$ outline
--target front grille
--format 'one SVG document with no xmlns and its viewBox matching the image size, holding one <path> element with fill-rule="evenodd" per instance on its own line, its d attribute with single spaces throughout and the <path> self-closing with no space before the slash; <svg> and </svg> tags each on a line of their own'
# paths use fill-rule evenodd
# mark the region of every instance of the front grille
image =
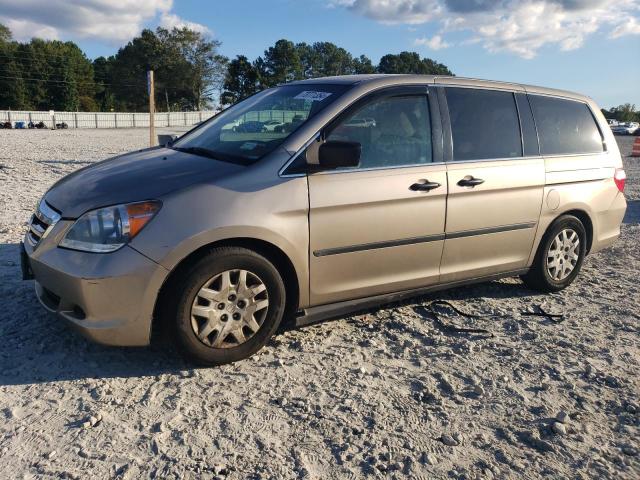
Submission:
<svg viewBox="0 0 640 480">
<path fill-rule="evenodd" d="M 35 248 L 43 238 L 45 238 L 50 231 L 61 218 L 60 213 L 52 208 L 42 199 L 36 211 L 32 216 L 29 225 L 29 230 L 27 236 L 29 243 Z"/>
</svg>

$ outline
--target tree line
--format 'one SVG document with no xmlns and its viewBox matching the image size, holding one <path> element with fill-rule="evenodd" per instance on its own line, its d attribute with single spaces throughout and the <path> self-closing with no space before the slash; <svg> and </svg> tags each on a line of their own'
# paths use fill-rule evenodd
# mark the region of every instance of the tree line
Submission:
<svg viewBox="0 0 640 480">
<path fill-rule="evenodd" d="M 416 52 L 402 52 L 398 54 L 388 54 L 382 57 L 378 65 L 374 65 L 370 59 L 364 55 L 355 57 L 343 48 L 329 42 L 317 42 L 312 44 L 300 43 L 295 44 L 289 40 L 281 39 L 252 62 L 244 55 L 239 55 L 229 62 L 223 85 L 221 100 L 222 104 L 232 104 L 265 88 L 296 80 L 339 75 L 383 73 L 404 73 L 446 75 L 453 75 L 448 67 L 431 59 L 423 58 Z"/>
<path fill-rule="evenodd" d="M 601 110 L 605 118 L 615 120 L 619 122 L 640 122 L 640 110 L 636 110 L 635 104 L 626 103 L 622 105 L 608 109 L 603 109 Z"/>
<path fill-rule="evenodd" d="M 335 75 L 378 73 L 407 73 L 453 75 L 447 66 L 413 52 L 384 55 L 376 66 L 365 55 L 355 56 L 331 42 L 296 43 L 283 39 L 266 49 L 263 55 L 251 61 L 241 54 L 230 60 L 219 53 L 221 42 L 187 28 L 166 29 L 159 27 L 154 31 L 146 29 L 111 56 L 91 60 L 74 42 L 66 41 L 34 39 L 28 42 L 14 41 L 8 28 L 0 24 L 0 109 L 78 111 L 145 111 L 148 105 L 146 71 L 154 70 L 156 98 L 156 108 L 160 111 L 180 111 L 212 108 L 216 104 L 232 104 L 264 88 L 295 80 Z"/>
</svg>

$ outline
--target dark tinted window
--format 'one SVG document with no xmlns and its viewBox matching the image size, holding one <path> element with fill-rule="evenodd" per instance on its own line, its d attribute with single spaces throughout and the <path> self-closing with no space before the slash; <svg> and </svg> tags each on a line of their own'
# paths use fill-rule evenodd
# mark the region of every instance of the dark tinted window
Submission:
<svg viewBox="0 0 640 480">
<path fill-rule="evenodd" d="M 533 110 L 540 142 L 540 150 L 543 155 L 587 153 L 603 152 L 603 146 L 602 137 L 588 106 L 581 102 L 536 95 L 528 95 Z"/>
<path fill-rule="evenodd" d="M 432 162 L 431 131 L 428 98 L 423 95 L 387 97 L 373 100 L 346 117 L 330 133 L 326 140 L 354 141 L 361 143 L 362 149 L 360 168 L 392 167 L 428 163 Z"/>
<path fill-rule="evenodd" d="M 513 93 L 488 90 L 465 88 L 445 88 L 451 123 L 453 146 L 453 161 L 519 157 L 523 154 L 518 116 Z"/>
<path fill-rule="evenodd" d="M 522 132 L 524 153 L 525 156 L 539 156 L 539 152 L 538 139 L 533 116 L 531 110 L 526 94 L 522 93 L 516 93 L 516 101 L 520 118 Z"/>
</svg>

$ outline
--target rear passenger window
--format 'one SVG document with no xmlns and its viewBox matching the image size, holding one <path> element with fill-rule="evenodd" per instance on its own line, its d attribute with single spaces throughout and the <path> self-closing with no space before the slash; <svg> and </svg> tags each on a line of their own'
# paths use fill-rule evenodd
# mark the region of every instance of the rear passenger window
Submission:
<svg viewBox="0 0 640 480">
<path fill-rule="evenodd" d="M 453 147 L 453 160 L 456 161 L 519 157 L 523 156 L 518 114 L 513 93 L 489 90 L 466 88 L 453 88 L 449 87 L 445 89 L 451 124 Z"/>
<path fill-rule="evenodd" d="M 541 154 L 545 155 L 564 154 L 595 153 L 604 151 L 602 137 L 589 107 L 582 102 L 537 95 L 529 95 L 530 102 L 532 107 L 539 136 Z"/>
<path fill-rule="evenodd" d="M 327 138 L 328 141 L 348 141 L 359 142 L 362 147 L 360 168 L 371 168 L 404 166 L 428 163 L 432 162 L 431 130 L 428 100 L 425 95 L 389 97 L 373 100 L 344 119 L 331 132 Z"/>
</svg>

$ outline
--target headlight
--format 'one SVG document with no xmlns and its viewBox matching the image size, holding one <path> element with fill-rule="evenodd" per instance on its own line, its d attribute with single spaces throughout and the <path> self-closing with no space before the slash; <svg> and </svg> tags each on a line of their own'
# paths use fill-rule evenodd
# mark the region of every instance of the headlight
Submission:
<svg viewBox="0 0 640 480">
<path fill-rule="evenodd" d="M 114 206 L 102 208 L 85 213 L 77 220 L 66 234 L 59 246 L 71 249 L 99 253 L 106 253 L 115 251 L 133 239 L 155 215 L 161 207 L 161 201 L 148 201 Z"/>
</svg>

